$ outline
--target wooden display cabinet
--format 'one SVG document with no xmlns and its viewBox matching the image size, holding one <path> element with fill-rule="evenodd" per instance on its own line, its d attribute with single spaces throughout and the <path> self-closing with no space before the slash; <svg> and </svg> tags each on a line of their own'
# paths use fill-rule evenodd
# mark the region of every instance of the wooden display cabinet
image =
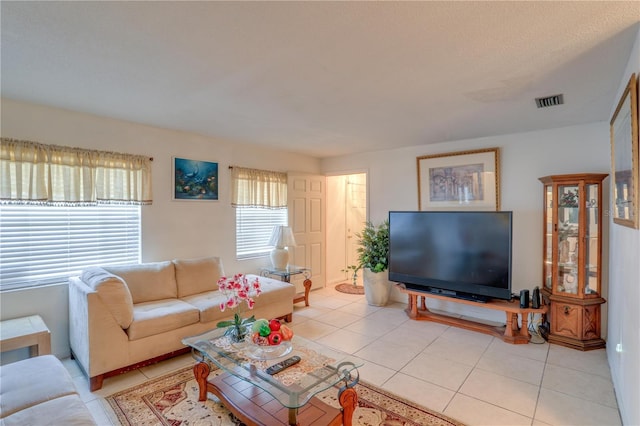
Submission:
<svg viewBox="0 0 640 426">
<path fill-rule="evenodd" d="M 602 183 L 608 174 L 570 174 L 541 177 L 540 181 L 544 184 L 543 245 L 543 270 L 542 303 L 549 306 L 541 331 L 549 342 L 581 350 L 588 350 L 606 347 L 605 342 L 601 337 L 601 305 L 606 302 L 601 296 L 602 234 Z"/>
</svg>

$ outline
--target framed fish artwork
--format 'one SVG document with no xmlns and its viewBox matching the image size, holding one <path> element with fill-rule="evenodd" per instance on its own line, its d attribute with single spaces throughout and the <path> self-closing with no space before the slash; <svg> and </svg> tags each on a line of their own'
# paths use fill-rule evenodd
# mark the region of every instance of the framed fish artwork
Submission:
<svg viewBox="0 0 640 426">
<path fill-rule="evenodd" d="M 218 169 L 218 163 L 205 161 L 173 157 L 172 171 L 174 184 L 173 195 L 173 200 L 188 200 L 217 201 L 219 184 L 218 178 L 219 174 Z"/>
</svg>

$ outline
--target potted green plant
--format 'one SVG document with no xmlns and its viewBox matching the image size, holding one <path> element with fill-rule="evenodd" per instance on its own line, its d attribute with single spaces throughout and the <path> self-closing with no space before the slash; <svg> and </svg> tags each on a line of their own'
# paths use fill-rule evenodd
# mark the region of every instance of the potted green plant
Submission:
<svg viewBox="0 0 640 426">
<path fill-rule="evenodd" d="M 371 221 L 367 221 L 362 232 L 357 234 L 359 246 L 357 250 L 359 263 L 358 268 L 363 270 L 363 281 L 367 303 L 374 306 L 382 306 L 386 305 L 389 299 L 391 288 L 391 284 L 388 280 L 388 275 L 386 271 L 388 267 L 389 239 L 389 222 L 387 220 L 376 226 Z"/>
</svg>

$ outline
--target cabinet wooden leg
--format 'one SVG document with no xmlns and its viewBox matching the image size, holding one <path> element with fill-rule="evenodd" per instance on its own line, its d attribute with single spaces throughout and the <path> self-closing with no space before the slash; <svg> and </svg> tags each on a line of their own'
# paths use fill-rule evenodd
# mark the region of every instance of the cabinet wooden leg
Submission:
<svg viewBox="0 0 640 426">
<path fill-rule="evenodd" d="M 199 401 L 205 401 L 207 397 L 207 379 L 210 372 L 210 368 L 208 364 L 204 362 L 200 362 L 195 365 L 193 369 L 195 378 L 198 384 L 199 388 Z"/>
</svg>

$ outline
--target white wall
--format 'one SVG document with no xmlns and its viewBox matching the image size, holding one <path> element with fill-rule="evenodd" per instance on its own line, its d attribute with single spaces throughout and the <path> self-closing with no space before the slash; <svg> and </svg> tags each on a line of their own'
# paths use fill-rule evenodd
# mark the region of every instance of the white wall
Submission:
<svg viewBox="0 0 640 426">
<path fill-rule="evenodd" d="M 311 157 L 206 137 L 191 133 L 169 130 L 48 107 L 2 99 L 1 123 L 2 136 L 45 143 L 153 156 L 153 205 L 142 207 L 142 262 L 209 256 L 221 256 L 227 274 L 242 272 L 257 273 L 259 268 L 267 263 L 267 259 L 235 261 L 235 211 L 230 205 L 229 165 L 258 168 L 281 171 L 319 173 L 319 160 Z M 69 356 L 67 291 L 65 285 L 51 288 L 9 292 L 3 292 L 0 298 L 0 320 L 36 313 L 40 313 L 52 332 L 52 351 L 59 357 Z M 173 201 L 171 197 L 172 184 L 171 165 L 173 156 L 219 162 L 219 202 Z M 4 353 L 2 363 L 9 357 Z"/>
<path fill-rule="evenodd" d="M 513 211 L 513 293 L 538 286 L 542 287 L 542 195 L 543 187 L 538 178 L 546 175 L 588 172 L 609 173 L 609 136 L 607 123 L 595 123 L 585 125 L 542 131 L 515 134 L 389 150 L 322 160 L 322 171 L 327 174 L 338 170 L 369 169 L 369 217 L 375 224 L 385 219 L 389 210 L 418 210 L 416 156 L 493 147 L 500 147 L 501 167 L 500 185 L 502 210 Z M 430 306 L 474 317 L 504 322 L 504 313 L 471 308 L 458 304 L 442 304 L 429 300 Z M 405 302 L 407 297 L 394 290 L 392 296 L 394 300 Z M 607 177 L 604 188 L 605 196 L 604 205 L 608 205 L 609 181 Z M 605 270 L 603 282 L 603 297 L 607 297 L 607 274 Z M 605 236 L 608 231 L 608 224 L 604 225 Z M 602 329 L 606 330 L 606 321 Z"/>
<path fill-rule="evenodd" d="M 610 218 L 611 227 L 610 238 L 610 276 L 609 304 L 617 309 L 609 309 L 609 338 L 607 344 L 607 353 L 623 422 L 627 425 L 640 425 L 640 334 L 640 261 L 640 230 L 613 224 Z M 640 32 L 639 30 L 626 70 L 621 77 L 619 90 L 611 109 L 612 117 L 619 99 L 627 84 L 632 73 L 640 75 Z M 620 351 L 616 350 L 619 343 Z"/>
</svg>

